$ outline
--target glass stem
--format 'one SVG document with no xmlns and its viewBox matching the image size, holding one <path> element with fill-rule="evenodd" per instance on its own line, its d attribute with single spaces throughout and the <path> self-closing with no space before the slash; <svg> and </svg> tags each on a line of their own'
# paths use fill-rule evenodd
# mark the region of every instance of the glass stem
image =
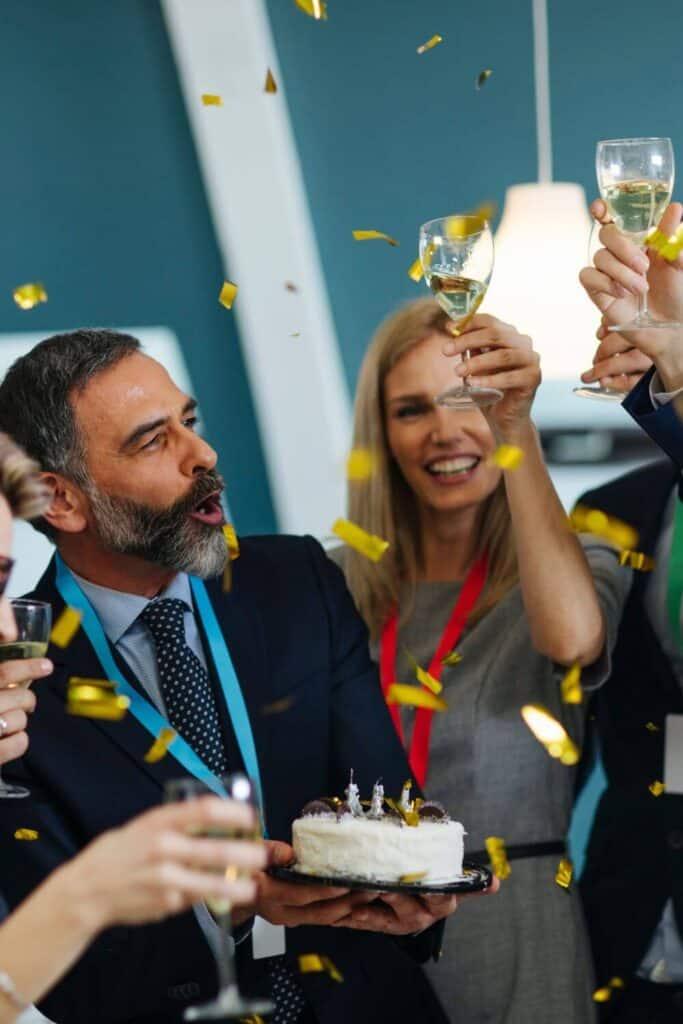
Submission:
<svg viewBox="0 0 683 1024">
<path fill-rule="evenodd" d="M 229 910 L 216 915 L 217 922 L 219 927 L 219 941 L 215 953 L 219 979 L 219 989 L 220 993 L 236 985 L 236 976 L 233 947 L 231 912 Z"/>
<path fill-rule="evenodd" d="M 464 377 L 462 381 L 462 390 L 466 391 L 470 390 L 470 386 L 468 378 Z M 465 361 L 469 361 L 470 357 L 470 350 L 466 349 L 464 353 L 464 357 Z"/>
</svg>

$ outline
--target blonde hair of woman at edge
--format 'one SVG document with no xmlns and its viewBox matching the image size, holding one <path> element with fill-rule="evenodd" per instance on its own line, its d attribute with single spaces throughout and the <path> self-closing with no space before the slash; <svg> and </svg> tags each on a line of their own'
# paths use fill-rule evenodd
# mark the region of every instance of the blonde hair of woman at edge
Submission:
<svg viewBox="0 0 683 1024">
<path fill-rule="evenodd" d="M 389 542 L 389 548 L 379 563 L 373 563 L 351 549 L 346 552 L 345 571 L 348 585 L 359 611 L 369 628 L 372 639 L 376 639 L 392 607 L 398 604 L 401 587 L 415 588 L 422 559 L 421 534 L 416 498 L 389 452 L 384 419 L 384 382 L 389 372 L 404 355 L 433 333 L 449 334 L 450 319 L 430 297 L 405 305 L 382 323 L 372 339 L 361 368 L 356 397 L 353 442 L 354 449 L 367 449 L 373 453 L 375 461 L 371 479 L 359 484 L 349 483 L 348 517 L 367 531 Z M 487 501 L 480 518 L 475 560 L 484 550 L 488 552 L 487 584 L 468 621 L 470 625 L 483 617 L 518 581 L 517 560 L 503 478 Z M 409 597 L 401 611 L 402 620 L 409 617 L 412 603 Z"/>
<path fill-rule="evenodd" d="M 4 496 L 14 518 L 29 520 L 39 517 L 47 507 L 51 496 L 49 490 L 41 479 L 38 465 L 6 434 L 0 432 L 0 495 Z"/>
</svg>

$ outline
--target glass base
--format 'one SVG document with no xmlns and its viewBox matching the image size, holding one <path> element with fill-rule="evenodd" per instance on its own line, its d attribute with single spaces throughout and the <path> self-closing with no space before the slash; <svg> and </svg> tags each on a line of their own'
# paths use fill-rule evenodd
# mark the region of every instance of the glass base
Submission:
<svg viewBox="0 0 683 1024">
<path fill-rule="evenodd" d="M 608 326 L 608 332 L 619 333 L 647 329 L 679 329 L 683 326 L 680 322 L 660 320 L 653 319 L 648 313 L 643 315 L 639 315 L 632 321 L 625 324 Z"/>
<path fill-rule="evenodd" d="M 503 394 L 500 390 L 488 387 L 468 386 L 463 386 L 445 392 L 435 397 L 435 404 L 458 410 L 468 410 L 474 407 L 485 408 L 495 405 L 503 398 Z"/>
<path fill-rule="evenodd" d="M 616 401 L 622 402 L 626 396 L 626 392 L 622 392 L 599 385 L 601 386 L 578 386 L 573 388 L 573 393 L 579 397 L 612 402 Z"/>
<path fill-rule="evenodd" d="M 0 783 L 0 799 L 15 799 L 30 797 L 30 792 L 27 788 L 19 786 L 4 783 Z"/>
<path fill-rule="evenodd" d="M 237 985 L 232 985 L 219 993 L 215 1000 L 186 1009 L 183 1016 L 185 1021 L 216 1020 L 237 1019 L 251 1016 L 269 1014 L 274 1011 L 274 1005 L 270 1000 L 245 998 L 240 993 Z"/>
</svg>

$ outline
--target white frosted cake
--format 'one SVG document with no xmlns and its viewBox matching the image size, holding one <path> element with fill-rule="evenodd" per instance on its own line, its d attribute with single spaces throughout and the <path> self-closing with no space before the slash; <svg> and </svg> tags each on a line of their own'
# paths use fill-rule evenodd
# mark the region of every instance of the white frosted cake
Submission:
<svg viewBox="0 0 683 1024">
<path fill-rule="evenodd" d="M 350 877 L 390 883 L 400 882 L 430 885 L 446 883 L 463 876 L 464 829 L 461 823 L 453 821 L 439 804 L 409 799 L 410 783 L 406 783 L 400 801 L 385 800 L 382 786 L 377 782 L 369 808 L 359 800 L 358 787 L 351 781 L 344 801 L 332 798 L 314 801 L 304 807 L 301 817 L 293 822 L 293 846 L 296 857 L 296 871 L 320 877 Z"/>
</svg>

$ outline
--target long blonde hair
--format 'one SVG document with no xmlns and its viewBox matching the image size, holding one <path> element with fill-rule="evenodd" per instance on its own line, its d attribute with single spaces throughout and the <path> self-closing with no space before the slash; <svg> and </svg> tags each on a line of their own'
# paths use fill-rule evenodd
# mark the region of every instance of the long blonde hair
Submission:
<svg viewBox="0 0 683 1024">
<path fill-rule="evenodd" d="M 391 609 L 398 603 L 399 593 L 403 596 L 401 615 L 403 620 L 409 616 L 419 571 L 423 557 L 417 499 L 405 480 L 389 449 L 385 423 L 384 385 L 387 374 L 406 353 L 434 332 L 448 334 L 449 318 L 431 298 L 426 298 L 406 303 L 380 325 L 369 346 L 360 371 L 355 403 L 353 446 L 373 451 L 376 462 L 370 480 L 349 484 L 348 517 L 364 529 L 385 539 L 391 545 L 379 563 L 373 563 L 351 549 L 346 552 L 347 581 L 356 604 L 369 629 L 372 639 L 377 637 Z M 487 584 L 469 619 L 470 624 L 486 614 L 518 581 L 517 563 L 510 516 L 502 479 L 486 502 L 480 521 L 475 557 L 484 551 L 488 552 Z"/>
<path fill-rule="evenodd" d="M 7 434 L 0 432 L 0 492 L 6 499 L 14 517 L 27 520 L 31 520 L 42 514 L 49 506 L 51 493 L 40 476 L 40 468 Z"/>
</svg>

